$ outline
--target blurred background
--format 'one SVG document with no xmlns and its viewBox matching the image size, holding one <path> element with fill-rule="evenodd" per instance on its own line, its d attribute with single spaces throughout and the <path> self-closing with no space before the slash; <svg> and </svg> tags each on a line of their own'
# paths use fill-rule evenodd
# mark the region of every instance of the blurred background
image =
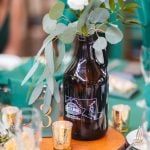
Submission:
<svg viewBox="0 0 150 150">
<path fill-rule="evenodd" d="M 44 14 L 48 12 L 51 6 L 55 4 L 55 0 L 6 0 L 0 0 L 0 53 L 11 54 L 13 54 L 19 56 L 34 56 L 37 52 L 41 46 L 43 41 L 46 36 L 46 35 L 42 29 L 42 18 Z M 111 49 L 110 54 L 110 58 L 118 58 L 136 61 L 140 60 L 139 59 L 139 55 L 142 43 L 141 30 L 140 26 L 124 26 L 124 25 L 120 27 L 123 29 L 124 37 L 123 41 L 120 43 L 114 46 L 109 46 L 109 49 Z"/>
<path fill-rule="evenodd" d="M 42 28 L 42 19 L 43 15 L 49 11 L 51 5 L 52 6 L 54 2 L 54 0 L 5 0 L 0 0 L 0 53 L 11 54 L 17 55 L 20 56 L 32 56 L 36 54 L 42 43 L 46 35 L 43 31 Z"/>
</svg>

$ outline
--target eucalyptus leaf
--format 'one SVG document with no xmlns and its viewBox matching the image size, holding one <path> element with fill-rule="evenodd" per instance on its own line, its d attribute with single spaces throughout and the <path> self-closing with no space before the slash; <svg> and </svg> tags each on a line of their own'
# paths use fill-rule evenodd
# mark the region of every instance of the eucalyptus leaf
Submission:
<svg viewBox="0 0 150 150">
<path fill-rule="evenodd" d="M 35 60 L 39 60 L 40 55 L 41 55 L 45 48 L 45 46 L 44 41 L 42 46 L 35 57 Z"/>
<path fill-rule="evenodd" d="M 105 38 L 103 37 L 98 37 L 98 39 L 94 42 L 93 47 L 95 50 L 96 51 L 101 51 L 102 49 L 106 49 L 107 45 L 107 42 Z"/>
<path fill-rule="evenodd" d="M 101 5 L 103 2 L 99 0 L 95 0 L 94 4 L 94 8 L 97 7 L 101 6 Z"/>
<path fill-rule="evenodd" d="M 50 107 L 51 103 L 51 101 L 52 97 L 51 92 L 50 90 L 47 86 L 44 98 L 43 109 L 42 110 L 45 115 L 48 111 Z"/>
<path fill-rule="evenodd" d="M 50 42 L 57 36 L 63 33 L 67 28 L 67 26 L 61 23 L 57 23 L 59 24 L 56 24 L 56 28 L 55 29 L 44 41 L 44 45 L 46 45 Z"/>
<path fill-rule="evenodd" d="M 63 2 L 59 1 L 50 9 L 50 10 L 49 14 L 51 19 L 52 19 L 56 20 L 62 16 L 65 6 L 65 4 Z"/>
<path fill-rule="evenodd" d="M 53 46 L 51 41 L 50 44 L 49 42 L 45 48 L 45 56 L 48 68 L 49 68 L 51 74 L 52 73 L 53 75 L 54 71 L 54 61 L 53 50 Z"/>
<path fill-rule="evenodd" d="M 107 9 L 103 8 L 95 8 L 90 14 L 88 19 L 91 23 L 95 23 L 94 24 L 99 22 L 103 23 L 103 22 L 107 21 L 110 15 Z"/>
<path fill-rule="evenodd" d="M 95 33 L 95 24 L 93 24 L 87 23 L 86 26 L 87 26 L 88 34 L 91 35 Z"/>
<path fill-rule="evenodd" d="M 44 43 L 45 47 L 46 47 L 47 44 L 53 40 L 56 36 L 56 34 L 54 32 L 52 33 L 46 37 L 46 38 L 43 43 Z"/>
<path fill-rule="evenodd" d="M 60 97 L 59 88 L 59 87 L 56 81 L 54 81 L 54 86 L 55 84 L 54 89 L 54 97 L 57 103 L 59 103 L 61 99 Z"/>
<path fill-rule="evenodd" d="M 119 28 L 115 26 L 110 26 L 112 27 L 108 27 L 105 33 L 105 36 L 108 42 L 112 44 L 116 44 L 120 42 L 123 38 L 123 34 Z"/>
<path fill-rule="evenodd" d="M 33 75 L 37 69 L 39 65 L 39 61 L 36 61 L 33 65 L 32 67 L 27 74 L 23 80 L 21 84 L 21 86 L 25 84 L 31 77 Z"/>
<path fill-rule="evenodd" d="M 53 30 L 55 30 L 57 22 L 56 20 L 52 20 L 49 16 L 49 14 L 46 14 L 43 18 L 43 23 L 42 21 L 43 25 L 43 29 L 46 33 L 50 34 Z"/>
<path fill-rule="evenodd" d="M 48 88 L 49 88 L 52 95 L 53 95 L 54 91 L 54 80 L 52 76 L 50 74 L 49 77 L 47 79 Z"/>
<path fill-rule="evenodd" d="M 46 47 L 49 42 L 50 42 L 60 34 L 61 34 L 65 31 L 66 27 L 64 24 L 60 23 L 59 22 L 56 26 L 56 29 L 48 36 L 47 37 L 44 41 L 43 43 L 45 43 L 42 45 L 46 46 L 44 48 Z"/>
<path fill-rule="evenodd" d="M 141 22 L 137 21 L 139 20 L 133 19 L 126 19 L 123 23 L 130 25 L 137 24 L 137 25 L 141 25 Z"/>
<path fill-rule="evenodd" d="M 115 1 L 113 0 L 109 0 L 109 5 L 112 11 L 116 10 L 115 9 Z"/>
<path fill-rule="evenodd" d="M 122 8 L 124 5 L 124 0 L 118 0 L 119 6 Z"/>
<path fill-rule="evenodd" d="M 37 84 L 39 84 L 45 80 L 50 74 L 50 72 L 48 66 L 46 66 L 43 73 L 42 74 L 37 82 Z"/>
<path fill-rule="evenodd" d="M 55 65 L 55 70 L 58 70 L 62 63 L 63 59 L 65 55 L 65 44 L 60 41 L 58 44 L 58 51 L 59 53 L 57 58 L 56 56 Z"/>
<path fill-rule="evenodd" d="M 133 14 L 135 14 L 135 10 L 131 8 L 125 8 L 127 9 L 123 9 L 124 13 Z"/>
<path fill-rule="evenodd" d="M 31 97 L 30 95 L 29 105 L 33 104 L 38 98 L 40 95 L 42 91 L 43 87 L 43 83 L 41 83 L 37 85 L 32 92 Z"/>
<path fill-rule="evenodd" d="M 56 26 L 55 32 L 54 30 L 55 35 L 59 35 L 63 33 L 67 28 L 67 26 L 62 23 L 58 23 Z"/>
<path fill-rule="evenodd" d="M 124 10 L 128 9 L 126 10 L 131 9 L 139 8 L 139 5 L 135 3 L 127 3 L 129 4 L 125 4 L 123 8 L 123 10 Z"/>
<path fill-rule="evenodd" d="M 67 26 L 69 27 L 64 31 L 65 32 L 57 37 L 63 42 L 67 44 L 72 43 L 76 35 L 76 27 L 71 27 Z"/>
<path fill-rule="evenodd" d="M 77 28 L 78 21 L 74 21 L 76 22 L 70 23 L 68 25 L 69 27 L 73 27 Z"/>
<path fill-rule="evenodd" d="M 95 1 L 96 0 L 91 0 L 89 4 L 85 9 L 81 15 L 78 21 L 78 23 L 77 28 L 78 32 L 82 32 L 82 28 L 84 25 L 88 17 L 90 11 L 94 5 Z"/>
<path fill-rule="evenodd" d="M 107 28 L 107 25 L 103 24 L 96 24 L 95 28 L 100 32 L 106 32 Z"/>
</svg>

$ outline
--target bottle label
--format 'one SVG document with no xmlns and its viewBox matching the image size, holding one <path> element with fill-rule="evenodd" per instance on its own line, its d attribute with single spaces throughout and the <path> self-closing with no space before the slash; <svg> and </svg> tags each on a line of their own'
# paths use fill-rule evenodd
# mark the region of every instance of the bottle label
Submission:
<svg viewBox="0 0 150 150">
<path fill-rule="evenodd" d="M 67 96 L 65 98 L 65 107 L 66 115 L 68 118 L 77 119 L 75 120 L 80 120 L 84 117 L 92 120 L 96 120 L 102 117 L 103 117 L 103 112 L 99 112 L 98 109 L 97 102 L 97 98 L 89 99 L 80 99 Z"/>
</svg>

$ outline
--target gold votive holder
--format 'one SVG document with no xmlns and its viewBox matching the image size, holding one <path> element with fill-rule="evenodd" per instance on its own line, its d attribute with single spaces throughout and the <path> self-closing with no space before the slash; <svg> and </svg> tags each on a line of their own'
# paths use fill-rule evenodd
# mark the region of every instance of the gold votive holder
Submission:
<svg viewBox="0 0 150 150">
<path fill-rule="evenodd" d="M 121 132 L 128 132 L 129 121 L 130 111 L 130 107 L 127 105 L 121 104 L 117 104 L 119 105 L 114 105 L 112 108 L 112 119 L 113 127 L 117 130 Z"/>
<path fill-rule="evenodd" d="M 57 121 L 53 123 L 52 126 L 53 142 L 53 149 L 56 150 L 71 150 L 71 138 L 72 128 L 73 124 L 71 122 L 67 121 Z"/>
<path fill-rule="evenodd" d="M 14 106 L 9 106 L 2 108 L 1 112 L 2 110 L 2 120 L 4 124 L 7 128 L 13 128 L 15 124 L 17 115 L 18 111 L 19 113 L 19 108 Z"/>
</svg>

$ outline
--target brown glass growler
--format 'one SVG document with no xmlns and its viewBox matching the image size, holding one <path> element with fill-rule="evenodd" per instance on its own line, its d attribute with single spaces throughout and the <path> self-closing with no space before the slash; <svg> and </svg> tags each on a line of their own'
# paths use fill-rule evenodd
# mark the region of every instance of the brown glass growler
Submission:
<svg viewBox="0 0 150 150">
<path fill-rule="evenodd" d="M 72 135 L 74 139 L 83 140 L 94 140 L 104 136 L 108 128 L 108 88 L 106 68 L 102 65 L 97 61 L 93 47 L 93 36 L 88 37 L 80 36 L 78 34 L 76 43 L 77 47 L 75 56 L 71 64 L 67 69 L 64 75 L 64 81 L 63 85 L 64 89 L 64 119 L 72 122 L 73 126 Z"/>
</svg>

